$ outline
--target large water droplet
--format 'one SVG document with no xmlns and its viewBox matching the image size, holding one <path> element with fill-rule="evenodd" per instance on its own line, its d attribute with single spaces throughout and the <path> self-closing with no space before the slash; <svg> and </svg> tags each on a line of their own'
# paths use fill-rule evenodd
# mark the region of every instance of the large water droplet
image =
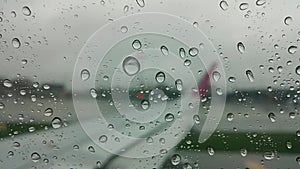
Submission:
<svg viewBox="0 0 300 169">
<path fill-rule="evenodd" d="M 177 79 L 175 82 L 176 89 L 179 91 L 182 91 L 183 87 L 183 84 L 181 79 Z"/>
<path fill-rule="evenodd" d="M 174 119 L 174 115 L 170 113 L 169 113 L 165 115 L 165 121 L 168 122 L 172 122 Z"/>
<path fill-rule="evenodd" d="M 17 38 L 13 38 L 12 41 L 12 46 L 15 48 L 20 48 L 21 44 L 20 40 Z"/>
<path fill-rule="evenodd" d="M 290 25 L 293 21 L 292 17 L 291 16 L 287 16 L 286 18 L 285 16 L 284 23 L 286 25 Z"/>
<path fill-rule="evenodd" d="M 31 11 L 29 7 L 28 6 L 24 6 L 22 9 L 23 14 L 26 16 L 30 16 L 31 15 Z"/>
<path fill-rule="evenodd" d="M 155 77 L 156 81 L 159 83 L 163 83 L 165 80 L 165 73 L 163 72 L 158 72 Z"/>
<path fill-rule="evenodd" d="M 144 7 L 145 5 L 145 4 L 144 0 L 136 0 L 137 4 L 141 7 Z"/>
<path fill-rule="evenodd" d="M 238 42 L 237 47 L 238 51 L 242 54 L 245 52 L 245 47 L 243 43 L 242 42 Z"/>
<path fill-rule="evenodd" d="M 254 76 L 251 70 L 246 70 L 246 75 L 249 81 L 252 82 L 254 81 Z"/>
<path fill-rule="evenodd" d="M 128 57 L 124 59 L 123 64 L 122 63 L 123 69 L 124 71 L 127 75 L 132 76 L 136 74 L 140 71 L 140 64 L 138 60 L 135 57 L 129 56 Z"/>
<path fill-rule="evenodd" d="M 197 48 L 193 47 L 189 49 L 189 52 L 190 56 L 195 57 L 199 52 L 199 50 Z"/>
<path fill-rule="evenodd" d="M 175 166 L 179 165 L 181 161 L 181 156 L 178 154 L 174 154 L 171 158 L 171 164 Z"/>
<path fill-rule="evenodd" d="M 219 5 L 222 10 L 225 11 L 227 10 L 229 6 L 227 2 L 228 1 L 222 0 Z"/>
<path fill-rule="evenodd" d="M 54 117 L 51 123 L 53 128 L 56 129 L 60 128 L 62 125 L 62 121 L 59 117 L 55 117 L 55 119 Z"/>
<path fill-rule="evenodd" d="M 291 45 L 293 46 L 288 47 L 288 53 L 292 54 L 296 53 L 297 49 L 297 46 Z"/>
<path fill-rule="evenodd" d="M 142 47 L 141 42 L 140 41 L 136 39 L 136 40 L 133 41 L 132 44 L 133 49 L 138 50 Z"/>
<path fill-rule="evenodd" d="M 81 72 L 81 79 L 84 81 L 88 80 L 90 76 L 90 74 L 89 70 L 85 69 L 84 68 Z"/>
<path fill-rule="evenodd" d="M 268 151 L 264 153 L 264 158 L 267 160 L 271 160 L 275 157 L 275 153 L 272 151 Z"/>
<path fill-rule="evenodd" d="M 12 87 L 12 82 L 10 80 L 6 79 L 3 81 L 3 85 L 8 88 Z"/>
<path fill-rule="evenodd" d="M 296 74 L 299 75 L 300 75 L 300 66 L 297 66 L 295 70 Z"/>
<path fill-rule="evenodd" d="M 38 162 L 41 158 L 42 157 L 38 154 L 40 153 L 34 152 L 31 154 L 31 158 L 34 163 Z"/>
<path fill-rule="evenodd" d="M 163 46 L 160 47 L 160 49 L 163 55 L 166 56 L 169 54 L 168 48 L 167 47 L 163 45 Z"/>
</svg>

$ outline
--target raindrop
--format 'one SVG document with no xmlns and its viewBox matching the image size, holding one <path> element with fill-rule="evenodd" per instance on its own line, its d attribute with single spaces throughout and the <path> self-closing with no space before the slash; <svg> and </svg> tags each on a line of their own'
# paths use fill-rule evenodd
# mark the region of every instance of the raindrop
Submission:
<svg viewBox="0 0 300 169">
<path fill-rule="evenodd" d="M 299 166 L 300 166 L 300 156 L 298 157 L 296 157 L 296 161 Z"/>
<path fill-rule="evenodd" d="M 10 80 L 6 79 L 3 81 L 3 85 L 8 88 L 12 87 L 12 82 Z"/>
<path fill-rule="evenodd" d="M 287 140 L 286 145 L 287 149 L 292 149 L 292 142 L 288 141 Z"/>
<path fill-rule="evenodd" d="M 175 166 L 179 165 L 181 161 L 181 156 L 178 154 L 174 154 L 171 158 L 171 164 Z"/>
<path fill-rule="evenodd" d="M 5 104 L 1 102 L 0 103 L 0 110 L 3 110 L 5 108 Z"/>
<path fill-rule="evenodd" d="M 89 151 L 93 153 L 95 153 L 95 150 L 93 146 L 89 146 L 88 148 L 88 152 Z"/>
<path fill-rule="evenodd" d="M 297 46 L 293 46 L 293 45 L 289 47 L 288 48 L 288 53 L 292 54 L 296 53 L 297 49 Z"/>
<path fill-rule="evenodd" d="M 160 47 L 160 49 L 163 55 L 166 56 L 169 54 L 168 48 L 167 47 L 163 45 L 163 46 Z"/>
<path fill-rule="evenodd" d="M 62 121 L 59 117 L 55 117 L 55 119 L 54 117 L 51 123 L 53 128 L 56 129 L 60 128 L 62 125 Z"/>
<path fill-rule="evenodd" d="M 286 18 L 285 16 L 284 23 L 286 25 L 290 25 L 293 21 L 292 17 L 291 16 L 287 16 Z"/>
<path fill-rule="evenodd" d="M 215 152 L 213 148 L 212 147 L 208 147 L 207 150 L 208 154 L 211 156 L 213 156 Z"/>
<path fill-rule="evenodd" d="M 254 76 L 251 70 L 246 70 L 246 75 L 249 81 L 252 82 L 254 81 Z"/>
<path fill-rule="evenodd" d="M 266 0 L 257 0 L 256 3 L 257 6 L 261 6 L 265 4 L 266 2 Z"/>
<path fill-rule="evenodd" d="M 184 66 L 190 66 L 191 64 L 191 60 L 187 59 L 184 61 Z"/>
<path fill-rule="evenodd" d="M 240 153 L 242 157 L 246 157 L 247 155 L 247 150 L 243 148 L 240 150 Z"/>
<path fill-rule="evenodd" d="M 104 143 L 107 142 L 108 138 L 106 135 L 103 135 L 99 137 L 99 141 L 100 143 Z"/>
<path fill-rule="evenodd" d="M 150 104 L 148 100 L 143 100 L 141 103 L 141 105 L 142 109 L 147 110 L 150 106 Z"/>
<path fill-rule="evenodd" d="M 268 151 L 264 153 L 264 158 L 267 160 L 271 160 L 275 157 L 275 153 L 272 151 Z"/>
<path fill-rule="evenodd" d="M 12 46 L 15 48 L 20 48 L 21 44 L 20 40 L 17 38 L 13 38 L 12 41 Z"/>
<path fill-rule="evenodd" d="M 28 130 L 30 133 L 35 131 L 36 130 L 35 127 L 29 127 Z"/>
<path fill-rule="evenodd" d="M 44 111 L 44 115 L 48 117 L 52 116 L 54 111 L 53 110 L 52 108 L 48 108 Z"/>
<path fill-rule="evenodd" d="M 228 121 L 232 121 L 234 118 L 234 114 L 232 113 L 228 113 L 227 115 L 227 119 Z"/>
<path fill-rule="evenodd" d="M 172 122 L 174 119 L 174 115 L 170 113 L 169 113 L 165 115 L 165 121 L 168 122 Z"/>
<path fill-rule="evenodd" d="M 179 91 L 182 91 L 183 87 L 183 84 L 181 79 L 177 79 L 175 82 L 176 89 Z"/>
<path fill-rule="evenodd" d="M 84 81 L 88 80 L 90 76 L 90 73 L 87 69 L 83 69 L 81 72 L 81 79 Z"/>
<path fill-rule="evenodd" d="M 271 121 L 272 122 L 276 122 L 276 117 L 274 113 L 269 113 L 268 116 Z"/>
<path fill-rule="evenodd" d="M 127 5 L 125 5 L 123 9 L 124 13 L 127 13 L 129 10 L 129 6 Z"/>
<path fill-rule="evenodd" d="M 192 169 L 194 168 L 190 165 L 192 164 L 187 163 L 184 163 L 182 169 Z"/>
<path fill-rule="evenodd" d="M 234 83 L 236 80 L 236 78 L 234 77 L 229 77 L 228 80 L 229 82 Z"/>
<path fill-rule="evenodd" d="M 184 49 L 185 48 L 180 48 L 179 51 L 179 55 L 181 58 L 185 58 L 186 57 L 186 53 Z"/>
<path fill-rule="evenodd" d="M 218 71 L 214 71 L 213 74 L 213 78 L 215 82 L 216 80 L 216 82 L 220 79 L 221 75 Z"/>
<path fill-rule="evenodd" d="M 189 52 L 190 56 L 195 57 L 199 52 L 199 50 L 197 48 L 193 47 L 189 49 Z"/>
<path fill-rule="evenodd" d="M 199 115 L 195 115 L 194 114 L 193 119 L 195 123 L 196 124 L 200 124 L 200 116 Z"/>
<path fill-rule="evenodd" d="M 28 6 L 24 6 L 22 9 L 23 14 L 26 16 L 30 16 L 31 15 L 31 11 L 29 7 Z"/>
<path fill-rule="evenodd" d="M 300 66 L 297 66 L 295 70 L 296 74 L 299 75 L 300 75 Z"/>
<path fill-rule="evenodd" d="M 21 145 L 19 142 L 14 142 L 13 145 L 14 150 L 15 149 L 19 149 Z"/>
<path fill-rule="evenodd" d="M 145 7 L 145 3 L 144 0 L 136 0 L 137 4 L 141 7 L 143 7 L 141 8 Z"/>
<path fill-rule="evenodd" d="M 41 158 L 41 156 L 36 152 L 35 152 L 31 154 L 31 158 L 34 163 L 37 163 Z"/>
<path fill-rule="evenodd" d="M 141 42 L 140 41 L 136 39 L 136 40 L 133 41 L 132 44 L 133 49 L 138 50 L 142 47 Z"/>
<path fill-rule="evenodd" d="M 248 3 L 241 3 L 239 6 L 240 11 L 241 10 L 245 10 L 248 9 L 248 5 L 249 7 Z"/>
<path fill-rule="evenodd" d="M 92 88 L 91 90 L 90 88 L 90 93 L 93 99 L 94 97 L 94 100 L 97 96 L 97 92 L 96 89 Z"/>
<path fill-rule="evenodd" d="M 222 0 L 219 5 L 222 10 L 225 11 L 227 10 L 229 5 L 228 5 L 227 1 L 223 0 Z"/>
<path fill-rule="evenodd" d="M 158 72 L 155 77 L 156 81 L 159 83 L 163 83 L 165 80 L 165 73 L 161 72 Z"/>
<path fill-rule="evenodd" d="M 127 26 L 121 26 L 120 32 L 121 31 L 122 33 L 126 33 L 128 30 Z"/>
<path fill-rule="evenodd" d="M 242 54 L 245 52 L 245 47 L 243 43 L 242 42 L 238 42 L 237 47 L 238 51 Z"/>
<path fill-rule="evenodd" d="M 132 76 L 138 73 L 140 69 L 140 65 L 139 61 L 134 57 L 131 56 L 127 57 L 123 60 L 123 69 L 126 74 L 130 76 Z"/>
</svg>

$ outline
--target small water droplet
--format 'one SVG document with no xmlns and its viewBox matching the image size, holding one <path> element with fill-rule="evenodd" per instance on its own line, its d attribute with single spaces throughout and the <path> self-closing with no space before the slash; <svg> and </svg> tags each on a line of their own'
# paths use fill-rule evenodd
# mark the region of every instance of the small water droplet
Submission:
<svg viewBox="0 0 300 169">
<path fill-rule="evenodd" d="M 129 10 L 129 6 L 127 5 L 125 5 L 123 9 L 124 13 L 127 13 Z"/>
<path fill-rule="evenodd" d="M 136 0 L 137 4 L 141 7 L 143 7 L 141 8 L 145 7 L 145 3 L 144 0 Z"/>
<path fill-rule="evenodd" d="M 92 152 L 90 153 L 95 153 L 95 150 L 93 146 L 89 146 L 88 149 L 88 151 Z"/>
<path fill-rule="evenodd" d="M 13 145 L 14 150 L 15 149 L 19 149 L 21 145 L 19 142 L 14 142 Z"/>
<path fill-rule="evenodd" d="M 179 165 L 181 161 L 181 156 L 178 154 L 174 154 L 171 158 L 171 164 L 175 166 Z"/>
<path fill-rule="evenodd" d="M 276 122 L 276 117 L 274 113 L 269 113 L 268 116 L 271 122 Z"/>
<path fill-rule="evenodd" d="M 300 66 L 297 66 L 295 70 L 296 74 L 299 75 L 300 75 Z"/>
<path fill-rule="evenodd" d="M 20 40 L 17 38 L 13 38 L 12 41 L 12 46 L 15 48 L 20 48 L 21 44 Z"/>
<path fill-rule="evenodd" d="M 215 82 L 216 80 L 216 82 L 220 79 L 221 75 L 218 71 L 214 71 L 213 74 L 213 78 Z"/>
<path fill-rule="evenodd" d="M 285 16 L 284 23 L 286 25 L 290 25 L 293 21 L 292 17 L 291 16 L 287 16 L 286 18 Z"/>
<path fill-rule="evenodd" d="M 5 104 L 1 102 L 0 103 L 0 110 L 3 110 L 5 108 Z"/>
<path fill-rule="evenodd" d="M 160 47 L 160 49 L 163 55 L 166 56 L 169 54 L 168 48 L 167 47 L 163 45 L 163 46 Z"/>
<path fill-rule="evenodd" d="M 286 145 L 287 149 L 292 149 L 292 142 L 288 141 L 287 140 Z"/>
<path fill-rule="evenodd" d="M 195 115 L 194 114 L 193 119 L 195 123 L 196 124 L 200 124 L 200 116 L 199 115 Z"/>
<path fill-rule="evenodd" d="M 242 42 L 238 42 L 237 47 L 238 51 L 242 54 L 245 52 L 245 47 L 243 43 Z"/>
<path fill-rule="evenodd" d="M 229 77 L 228 80 L 229 82 L 234 83 L 236 80 L 236 78 L 234 77 Z"/>
<path fill-rule="evenodd" d="M 243 148 L 240 150 L 240 153 L 242 157 L 246 157 L 247 155 L 247 150 Z"/>
<path fill-rule="evenodd" d="M 291 45 L 293 46 L 288 47 L 288 53 L 292 54 L 296 53 L 297 49 L 297 46 Z"/>
<path fill-rule="evenodd" d="M 106 135 L 103 135 L 99 137 L 99 141 L 100 143 L 104 143 L 107 142 L 108 138 Z"/>
<path fill-rule="evenodd" d="M 232 113 L 228 113 L 227 115 L 227 119 L 228 121 L 232 121 L 234 118 L 234 114 Z"/>
<path fill-rule="evenodd" d="M 54 111 L 53 110 L 52 108 L 48 108 L 44 111 L 44 115 L 48 117 L 52 116 Z"/>
<path fill-rule="evenodd" d="M 183 87 L 183 84 L 181 79 L 177 79 L 175 82 L 176 89 L 179 91 L 182 91 Z"/>
<path fill-rule="evenodd" d="M 133 49 L 138 50 L 142 47 L 141 42 L 140 41 L 136 39 L 136 40 L 133 41 L 132 44 Z"/>
<path fill-rule="evenodd" d="M 120 32 L 121 31 L 123 33 L 127 33 L 128 29 L 127 26 L 121 26 Z"/>
<path fill-rule="evenodd" d="M 141 103 L 141 105 L 142 109 L 147 110 L 150 106 L 150 104 L 148 100 L 143 100 Z"/>
<path fill-rule="evenodd" d="M 276 154 L 272 151 L 267 151 L 264 153 L 264 157 L 266 160 L 270 160 L 274 159 L 275 155 Z"/>
<path fill-rule="evenodd" d="M 93 99 L 97 98 L 97 93 L 96 89 L 92 88 L 91 90 L 90 88 L 90 93 L 92 97 L 93 98 L 95 98 Z"/>
<path fill-rule="evenodd" d="M 165 80 L 165 73 L 163 72 L 158 72 L 155 77 L 156 81 L 159 83 L 163 83 Z"/>
<path fill-rule="evenodd" d="M 26 16 L 30 16 L 31 15 L 31 11 L 29 7 L 28 6 L 24 6 L 22 9 L 23 14 Z"/>
<path fill-rule="evenodd" d="M 129 56 L 127 57 L 123 60 L 123 69 L 126 74 L 130 76 L 132 76 L 136 74 L 140 71 L 140 64 L 138 60 L 135 57 Z"/>
<path fill-rule="evenodd" d="M 6 78 L 3 82 L 3 85 L 8 88 L 12 87 L 12 85 L 13 85 L 11 81 L 7 79 Z"/>
<path fill-rule="evenodd" d="M 55 117 L 55 119 L 54 117 L 51 123 L 53 128 L 56 129 L 60 128 L 62 125 L 62 121 L 59 117 Z"/>
<path fill-rule="evenodd" d="M 257 0 L 256 3 L 257 6 L 261 6 L 265 4 L 266 2 L 266 0 Z"/>
<path fill-rule="evenodd" d="M 180 48 L 179 51 L 179 55 L 181 58 L 185 58 L 186 57 L 186 53 L 184 49 L 185 48 Z"/>
<path fill-rule="evenodd" d="M 81 72 L 81 80 L 85 81 L 89 79 L 90 75 L 90 74 L 89 70 L 85 69 L 84 68 Z"/>
<path fill-rule="evenodd" d="M 248 3 L 241 3 L 239 6 L 240 11 L 241 10 L 245 10 L 248 9 L 248 5 L 249 7 Z"/>
<path fill-rule="evenodd" d="M 184 61 L 184 66 L 190 66 L 191 64 L 191 60 L 187 59 Z"/>
<path fill-rule="evenodd" d="M 189 49 L 189 52 L 190 56 L 195 57 L 197 54 L 198 56 L 199 50 L 195 47 L 193 47 Z"/>
<path fill-rule="evenodd" d="M 31 154 L 31 158 L 34 163 L 37 163 L 41 158 L 42 157 L 38 154 L 40 153 L 34 152 Z"/>
<path fill-rule="evenodd" d="M 211 156 L 213 156 L 215 152 L 213 148 L 212 147 L 208 147 L 207 150 L 208 154 Z"/>
<path fill-rule="evenodd" d="M 225 11 L 227 10 L 229 6 L 227 2 L 228 1 L 222 0 L 219 5 L 222 10 Z"/>
<path fill-rule="evenodd" d="M 251 70 L 246 70 L 246 75 L 249 81 L 252 82 L 254 81 L 254 76 Z"/>
<path fill-rule="evenodd" d="M 165 121 L 168 122 L 172 122 L 174 119 L 174 115 L 170 113 L 169 113 L 165 115 Z"/>
</svg>

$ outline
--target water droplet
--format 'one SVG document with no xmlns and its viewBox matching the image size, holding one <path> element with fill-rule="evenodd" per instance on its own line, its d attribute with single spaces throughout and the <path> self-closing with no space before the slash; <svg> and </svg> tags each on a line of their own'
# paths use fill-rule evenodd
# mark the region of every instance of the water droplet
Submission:
<svg viewBox="0 0 300 169">
<path fill-rule="evenodd" d="M 73 149 L 75 150 L 79 150 L 80 146 L 79 148 L 79 145 L 73 145 Z"/>
<path fill-rule="evenodd" d="M 292 54 L 296 53 L 297 49 L 297 46 L 293 46 L 293 45 L 289 47 L 288 48 L 288 53 Z"/>
<path fill-rule="evenodd" d="M 165 115 L 165 121 L 168 122 L 172 122 L 174 119 L 174 115 L 170 113 L 169 113 Z"/>
<path fill-rule="evenodd" d="M 10 80 L 6 79 L 3 81 L 3 85 L 8 88 L 12 87 L 12 82 Z"/>
<path fill-rule="evenodd" d="M 161 72 L 158 72 L 155 77 L 156 81 L 159 83 L 163 83 L 165 80 L 165 73 Z"/>
<path fill-rule="evenodd" d="M 242 42 L 238 42 L 237 47 L 238 51 L 242 54 L 245 52 L 245 47 L 243 43 Z"/>
<path fill-rule="evenodd" d="M 254 76 L 251 70 L 246 70 L 246 75 L 249 81 L 252 82 L 254 81 Z"/>
<path fill-rule="evenodd" d="M 227 115 L 227 119 L 228 121 L 232 121 L 234 118 L 234 114 L 232 113 L 228 113 Z"/>
<path fill-rule="evenodd" d="M 47 108 L 46 110 L 45 108 L 44 115 L 48 117 L 52 116 L 54 111 L 53 110 L 52 108 Z"/>
<path fill-rule="evenodd" d="M 55 117 L 55 119 L 54 117 L 51 123 L 53 128 L 56 129 L 60 128 L 62 125 L 62 121 L 59 117 Z"/>
<path fill-rule="evenodd" d="M 43 87 L 45 90 L 49 90 L 50 88 L 51 87 L 47 84 L 44 84 Z"/>
<path fill-rule="evenodd" d="M 125 5 L 123 9 L 124 13 L 127 13 L 129 10 L 129 6 L 127 5 Z"/>
<path fill-rule="evenodd" d="M 192 169 L 194 168 L 190 165 L 192 164 L 187 163 L 184 163 L 182 169 Z"/>
<path fill-rule="evenodd" d="M 295 119 L 296 115 L 296 113 L 295 112 L 291 112 L 290 111 L 289 116 L 291 119 Z"/>
<path fill-rule="evenodd" d="M 95 150 L 93 146 L 89 146 L 88 148 L 88 152 L 89 151 L 93 153 L 95 153 Z"/>
<path fill-rule="evenodd" d="M 183 84 L 181 79 L 177 79 L 175 82 L 176 89 L 179 91 L 182 91 L 183 87 Z"/>
<path fill-rule="evenodd" d="M 216 82 L 220 79 L 221 75 L 218 71 L 214 71 L 213 74 L 213 78 L 215 82 L 216 80 Z"/>
<path fill-rule="evenodd" d="M 276 122 L 276 117 L 274 113 L 269 113 L 268 116 L 271 121 L 272 122 Z"/>
<path fill-rule="evenodd" d="M 11 17 L 15 18 L 17 15 L 15 11 L 11 11 Z"/>
<path fill-rule="evenodd" d="M 17 38 L 13 38 L 12 41 L 12 46 L 15 48 L 20 48 L 21 44 L 20 40 Z"/>
<path fill-rule="evenodd" d="M 284 23 L 286 25 L 290 25 L 293 21 L 292 17 L 291 16 L 287 16 L 286 18 L 285 16 Z"/>
<path fill-rule="evenodd" d="M 247 150 L 243 148 L 240 150 L 240 153 L 242 157 L 246 157 L 247 155 Z"/>
<path fill-rule="evenodd" d="M 41 156 L 36 152 L 34 152 L 31 154 L 31 158 L 34 163 L 37 163 L 41 158 Z"/>
<path fill-rule="evenodd" d="M 245 10 L 248 9 L 248 5 L 249 7 L 248 3 L 241 3 L 239 6 L 240 11 L 241 10 Z"/>
<path fill-rule="evenodd" d="M 213 148 L 212 147 L 208 147 L 207 150 L 208 154 L 211 156 L 213 156 L 215 152 Z"/>
<path fill-rule="evenodd" d="M 92 88 L 91 90 L 90 88 L 90 93 L 93 99 L 94 97 L 94 100 L 97 96 L 97 92 L 96 89 Z"/>
<path fill-rule="evenodd" d="M 186 57 L 186 53 L 184 49 L 185 48 L 180 48 L 179 51 L 179 55 L 181 58 L 185 58 Z"/>
<path fill-rule="evenodd" d="M 184 61 L 184 66 L 190 66 L 191 64 L 191 60 L 187 59 Z"/>
<path fill-rule="evenodd" d="M 286 145 L 287 149 L 292 149 L 292 142 L 288 141 L 287 140 Z"/>
<path fill-rule="evenodd" d="M 175 166 L 179 165 L 181 161 L 181 156 L 178 154 L 174 154 L 171 158 L 171 164 Z"/>
<path fill-rule="evenodd" d="M 143 7 L 141 8 L 145 7 L 145 3 L 144 0 L 136 0 L 137 4 L 141 7 Z"/>
<path fill-rule="evenodd" d="M 0 110 L 3 110 L 5 108 L 5 104 L 1 102 L 0 103 Z"/>
<path fill-rule="evenodd" d="M 298 157 L 296 157 L 296 161 L 299 166 L 300 166 L 300 156 Z"/>
<path fill-rule="evenodd" d="M 271 160 L 275 157 L 275 153 L 272 151 L 268 151 L 264 153 L 264 158 L 267 160 Z"/>
<path fill-rule="evenodd" d="M 123 33 L 127 33 L 128 29 L 127 26 L 121 26 L 120 32 L 121 31 Z"/>
<path fill-rule="evenodd" d="M 189 49 L 189 52 L 190 56 L 195 57 L 199 52 L 199 50 L 195 47 L 193 47 Z"/>
<path fill-rule="evenodd" d="M 31 11 L 29 7 L 28 6 L 24 6 L 22 9 L 23 14 L 26 16 L 30 16 L 31 15 Z"/>
<path fill-rule="evenodd" d="M 296 136 L 299 137 L 300 137 L 300 130 L 297 130 L 296 132 Z"/>
<path fill-rule="evenodd" d="M 266 2 L 266 0 L 257 0 L 256 3 L 257 6 L 261 6 L 265 4 Z"/>
<path fill-rule="evenodd" d="M 103 135 L 99 137 L 99 141 L 100 143 L 104 143 L 107 142 L 108 138 L 106 135 Z"/>
<path fill-rule="evenodd" d="M 85 69 L 84 68 L 81 72 L 81 79 L 84 81 L 88 80 L 90 76 L 90 74 L 89 70 Z"/>
<path fill-rule="evenodd" d="M 132 44 L 133 49 L 138 50 L 142 47 L 141 42 L 140 41 L 136 39 L 136 40 L 133 41 Z"/>
<path fill-rule="evenodd" d="M 123 69 L 126 74 L 130 76 L 132 76 L 136 74 L 140 71 L 140 64 L 138 60 L 135 57 L 129 56 L 127 57 L 123 60 Z"/>
<path fill-rule="evenodd" d="M 148 100 L 143 100 L 141 103 L 141 105 L 142 109 L 147 110 L 150 106 L 150 104 Z"/>
<path fill-rule="evenodd" d="M 19 142 L 14 142 L 13 145 L 14 150 L 15 149 L 19 149 L 21 145 Z"/>
<path fill-rule="evenodd" d="M 29 127 L 28 130 L 30 133 L 35 131 L 36 130 L 35 127 Z"/>
<path fill-rule="evenodd" d="M 300 75 L 300 66 L 297 66 L 295 70 L 296 74 L 299 75 Z"/>
<path fill-rule="evenodd" d="M 200 116 L 199 115 L 195 115 L 194 114 L 193 119 L 195 123 L 196 124 L 200 124 Z"/>
<path fill-rule="evenodd" d="M 228 80 L 229 82 L 234 83 L 236 80 L 236 78 L 234 77 L 229 77 Z"/>
<path fill-rule="evenodd" d="M 166 56 L 169 54 L 168 48 L 167 47 L 163 45 L 163 46 L 160 47 L 160 49 L 163 55 Z"/>
<path fill-rule="evenodd" d="M 227 10 L 229 6 L 227 2 L 228 1 L 222 0 L 219 5 L 222 10 L 225 11 Z"/>
</svg>

